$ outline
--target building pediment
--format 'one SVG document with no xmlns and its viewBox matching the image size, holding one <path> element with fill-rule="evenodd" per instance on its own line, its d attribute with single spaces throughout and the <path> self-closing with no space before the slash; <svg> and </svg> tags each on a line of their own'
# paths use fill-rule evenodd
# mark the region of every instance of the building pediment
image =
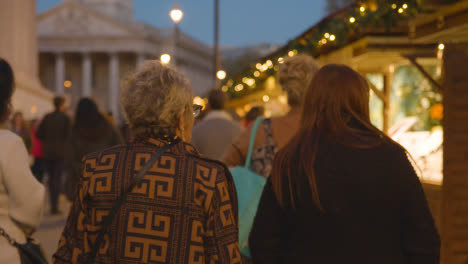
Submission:
<svg viewBox="0 0 468 264">
<path fill-rule="evenodd" d="M 37 30 L 39 38 L 51 38 L 55 37 L 60 38 L 108 38 L 117 38 L 140 37 L 144 35 L 136 29 L 119 21 L 93 10 L 88 8 L 81 4 L 70 1 L 66 1 L 61 4 L 43 13 L 38 16 Z"/>
</svg>

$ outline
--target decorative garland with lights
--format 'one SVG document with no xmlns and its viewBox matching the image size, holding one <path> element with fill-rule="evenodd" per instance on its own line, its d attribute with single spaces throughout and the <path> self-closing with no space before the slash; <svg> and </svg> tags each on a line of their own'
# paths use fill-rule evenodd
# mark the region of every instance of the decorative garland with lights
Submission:
<svg viewBox="0 0 468 264">
<path fill-rule="evenodd" d="M 239 98 L 255 90 L 256 84 L 263 81 L 268 77 L 274 75 L 286 56 L 292 57 L 300 53 L 306 53 L 313 56 L 317 56 L 345 46 L 352 42 L 361 38 L 369 33 L 376 33 L 407 34 L 407 20 L 415 16 L 420 11 L 418 0 L 369 0 L 365 1 L 359 1 L 354 5 L 330 15 L 296 39 L 289 41 L 289 43 L 279 51 L 271 55 L 263 61 L 254 64 L 242 74 L 225 82 L 221 89 L 228 94 L 231 99 Z"/>
</svg>

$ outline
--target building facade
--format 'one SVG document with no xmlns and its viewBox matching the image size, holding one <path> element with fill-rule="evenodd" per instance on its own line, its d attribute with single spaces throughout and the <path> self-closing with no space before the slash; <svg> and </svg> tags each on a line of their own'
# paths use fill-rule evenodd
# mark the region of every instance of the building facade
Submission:
<svg viewBox="0 0 468 264">
<path fill-rule="evenodd" d="M 60 4 L 38 15 L 37 28 L 39 39 L 39 76 L 45 87 L 56 93 L 65 95 L 73 108 L 81 97 L 92 97 L 98 102 L 104 112 L 110 112 L 118 122 L 122 121 L 119 99 L 120 82 L 123 78 L 146 60 L 159 59 L 161 54 L 170 54 L 172 58 L 170 63 L 176 67 L 187 76 L 193 86 L 195 95 L 203 95 L 215 85 L 214 72 L 212 63 L 214 54 L 212 48 L 175 29 L 158 29 L 143 23 L 136 22 L 134 18 L 133 0 L 65 0 Z"/>
<path fill-rule="evenodd" d="M 53 95 L 41 86 L 38 74 L 38 62 L 35 13 L 36 15 L 36 0 L 24 0 L 22 1 L 0 1 L 0 30 L 1 34 L 0 41 L 0 57 L 9 62 L 13 69 L 15 76 L 15 90 L 12 101 L 12 106 L 14 111 L 21 111 L 27 119 L 36 118 L 41 116 L 52 109 L 51 99 Z"/>
</svg>

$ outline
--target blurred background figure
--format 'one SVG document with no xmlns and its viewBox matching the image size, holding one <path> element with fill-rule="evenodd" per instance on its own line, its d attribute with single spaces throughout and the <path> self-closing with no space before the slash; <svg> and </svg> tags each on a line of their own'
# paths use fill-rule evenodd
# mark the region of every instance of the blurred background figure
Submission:
<svg viewBox="0 0 468 264">
<path fill-rule="evenodd" d="M 208 97 L 207 114 L 203 120 L 194 127 L 192 135 L 192 144 L 205 156 L 212 159 L 219 160 L 225 151 L 237 138 L 241 133 L 243 129 L 239 123 L 234 121 L 232 117 L 225 109 L 227 101 L 227 97 L 226 94 L 219 90 L 212 90 Z"/>
<path fill-rule="evenodd" d="M 65 143 L 70 131 L 70 118 L 63 112 L 66 110 L 64 97 L 58 96 L 53 99 L 55 111 L 46 115 L 40 125 L 37 132 L 37 137 L 43 142 L 43 154 L 47 169 L 50 198 L 50 206 L 51 214 L 60 214 L 58 207 L 58 197 L 61 191 L 63 166 L 64 166 L 65 147 Z"/>
<path fill-rule="evenodd" d="M 265 114 L 264 113 L 265 110 L 263 106 L 255 106 L 246 114 L 245 118 L 244 127 L 247 127 L 259 117 L 261 117 Z"/>
<path fill-rule="evenodd" d="M 28 154 L 22 139 L 17 135 L 5 129 L 0 129 L 0 231 L 6 234 L 17 242 L 22 244 L 26 243 L 26 237 L 32 234 L 38 226 L 40 222 L 44 200 L 45 192 L 44 188 L 34 177 L 29 169 L 28 160 Z M 11 99 L 14 88 L 14 78 L 12 69 L 5 60 L 0 59 L 0 124 L 3 124 L 8 118 L 11 106 Z M 18 249 L 11 245 L 4 235 L 0 235 L 0 263 L 6 263 L 17 264 L 21 263 L 20 257 L 18 253 Z"/>
<path fill-rule="evenodd" d="M 282 88 L 287 93 L 290 110 L 285 116 L 264 120 L 259 127 L 254 144 L 254 149 L 251 160 L 251 167 L 252 171 L 265 177 L 270 176 L 275 154 L 281 148 L 293 137 L 296 132 L 299 125 L 300 112 L 303 98 L 306 91 L 313 77 L 320 67 L 318 63 L 310 56 L 306 55 L 299 55 L 294 57 L 286 59 L 280 66 L 278 74 L 278 81 Z M 245 164 L 249 143 L 251 131 L 251 125 L 227 150 L 224 154 L 221 160 L 228 166 L 232 167 Z M 254 110 L 251 116 L 259 115 L 260 110 Z"/>
<path fill-rule="evenodd" d="M 33 119 L 31 122 L 30 136 L 31 140 L 31 156 L 32 156 L 34 160 L 31 169 L 34 175 L 39 182 L 42 182 L 44 173 L 46 169 L 46 168 L 43 157 L 43 148 L 41 140 L 37 137 L 37 129 L 39 128 L 40 122 L 38 119 Z"/>
<path fill-rule="evenodd" d="M 23 112 L 15 112 L 13 115 L 11 122 L 11 130 L 16 134 L 22 138 L 28 150 L 30 150 L 31 146 L 31 140 L 29 131 L 23 116 Z"/>
<path fill-rule="evenodd" d="M 65 165 L 68 171 L 65 189 L 68 200 L 73 201 L 77 185 L 79 181 L 81 164 L 82 158 L 87 154 L 103 150 L 115 145 L 122 144 L 123 140 L 120 133 L 110 121 L 100 112 L 96 103 L 91 98 L 84 98 L 79 101 L 76 111 L 74 123 L 73 123 L 70 135 L 67 140 L 65 150 Z"/>
</svg>

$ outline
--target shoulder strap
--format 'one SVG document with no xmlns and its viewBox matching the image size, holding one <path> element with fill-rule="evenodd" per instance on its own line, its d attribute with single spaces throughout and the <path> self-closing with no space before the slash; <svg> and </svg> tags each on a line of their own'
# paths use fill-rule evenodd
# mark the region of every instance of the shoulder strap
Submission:
<svg viewBox="0 0 468 264">
<path fill-rule="evenodd" d="M 93 263 L 103 239 L 105 234 L 112 223 L 117 212 L 126 199 L 127 195 L 133 188 L 133 187 L 139 183 L 148 171 L 167 149 L 175 143 L 177 143 L 177 141 L 172 144 L 165 145 L 157 150 L 156 152 L 138 173 L 135 177 L 133 177 L 131 182 L 127 189 L 122 193 L 114 204 L 110 212 L 103 221 L 103 225 L 97 237 L 93 248 L 89 255 L 88 260 L 87 258 L 87 263 Z"/>
<path fill-rule="evenodd" d="M 254 124 L 251 131 L 249 145 L 248 151 L 246 159 L 245 166 L 246 168 L 250 168 L 253 149 L 255 143 L 256 135 L 258 128 L 260 124 L 264 119 L 263 117 L 259 117 Z"/>
</svg>

